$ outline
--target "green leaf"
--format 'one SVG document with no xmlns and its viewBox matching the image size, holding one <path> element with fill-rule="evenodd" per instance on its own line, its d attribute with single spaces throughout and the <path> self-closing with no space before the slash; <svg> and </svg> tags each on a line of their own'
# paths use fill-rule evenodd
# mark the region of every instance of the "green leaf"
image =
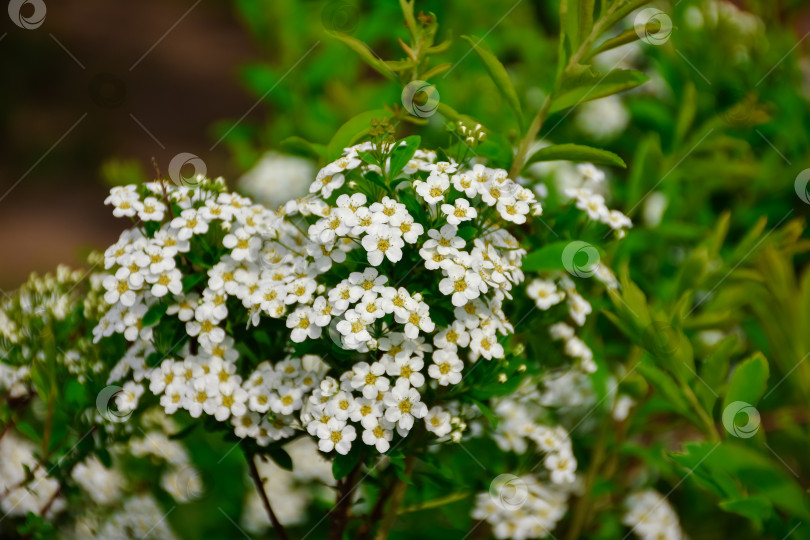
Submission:
<svg viewBox="0 0 810 540">
<path fill-rule="evenodd" d="M 41 436 L 33 426 L 29 422 L 21 421 L 16 424 L 15 428 L 21 433 L 27 437 L 35 442 L 39 442 L 41 440 Z"/>
<path fill-rule="evenodd" d="M 585 58 L 589 59 L 601 53 L 639 40 L 638 34 L 635 28 L 631 28 L 612 38 L 608 39 L 603 42 L 589 54 Z"/>
<path fill-rule="evenodd" d="M 390 178 L 395 178 L 402 170 L 412 158 L 421 143 L 421 137 L 417 135 L 413 135 L 405 138 L 399 141 L 398 145 L 391 154 L 388 176 Z M 400 144 L 405 141 L 405 145 Z"/>
<path fill-rule="evenodd" d="M 340 127 L 329 142 L 327 154 L 329 160 L 335 160 L 341 156 L 344 148 L 351 146 L 359 137 L 368 133 L 371 128 L 371 121 L 374 119 L 380 119 L 391 116 L 390 112 L 384 109 L 376 109 L 361 113 L 349 120 Z"/>
<path fill-rule="evenodd" d="M 333 31 L 327 33 L 341 41 L 357 53 L 368 64 L 382 75 L 393 81 L 398 81 L 398 77 L 384 61 L 376 57 L 374 53 L 360 40 L 342 32 Z"/>
<path fill-rule="evenodd" d="M 344 455 L 338 453 L 334 458 L 332 467 L 333 475 L 336 480 L 339 480 L 347 476 L 356 467 L 360 460 L 361 454 L 360 450 L 355 446 L 350 452 Z"/>
<path fill-rule="evenodd" d="M 328 159 L 327 148 L 325 145 L 311 142 L 297 136 L 292 136 L 280 142 L 280 147 L 287 152 L 298 155 L 302 155 L 317 159 L 319 158 Z"/>
<path fill-rule="evenodd" d="M 530 156 L 526 162 L 526 166 L 536 162 L 547 161 L 564 161 L 587 162 L 595 164 L 619 166 L 625 168 L 626 164 L 619 156 L 609 151 L 582 145 L 574 144 L 561 144 L 557 145 L 551 145 L 540 149 Z"/>
<path fill-rule="evenodd" d="M 707 411 L 712 411 L 717 395 L 721 394 L 722 386 L 726 379 L 729 370 L 729 366 L 731 355 L 737 346 L 739 338 L 735 334 L 731 334 L 718 343 L 712 351 L 704 360 L 700 369 L 700 377 L 703 381 L 695 389 L 697 395 Z"/>
<path fill-rule="evenodd" d="M 71 379 L 66 382 L 63 390 L 65 402 L 70 405 L 78 405 L 83 403 L 86 397 L 85 387 L 75 379 Z"/>
<path fill-rule="evenodd" d="M 589 70 L 585 70 L 579 74 L 563 74 L 563 81 L 554 96 L 550 110 L 551 114 L 570 107 L 578 105 L 584 102 L 615 94 L 638 86 L 650 79 L 644 73 L 633 70 L 625 70 L 615 69 L 604 75 L 594 73 Z"/>
<path fill-rule="evenodd" d="M 159 322 L 160 320 L 165 314 L 168 308 L 168 304 L 161 302 L 150 307 L 144 315 L 142 319 L 142 325 L 145 327 L 153 325 Z"/>
<path fill-rule="evenodd" d="M 266 455 L 268 456 L 281 468 L 289 471 L 293 471 L 293 464 L 292 459 L 288 452 L 279 446 L 272 446 L 266 449 Z"/>
<path fill-rule="evenodd" d="M 522 267 L 523 271 L 548 271 L 564 269 L 563 259 L 562 255 L 569 242 L 562 241 L 545 245 L 541 248 L 530 253 L 524 257 Z"/>
<path fill-rule="evenodd" d="M 182 283 L 184 293 L 188 293 L 190 291 L 198 284 L 208 277 L 205 273 L 196 273 L 184 276 L 181 281 Z"/>
<path fill-rule="evenodd" d="M 743 402 L 753 406 L 757 404 L 764 393 L 769 375 L 769 368 L 767 359 L 758 351 L 753 355 L 739 364 L 732 373 L 723 405 L 724 410 L 733 402 Z"/>
<path fill-rule="evenodd" d="M 522 108 L 516 91 L 503 64 L 499 61 L 495 55 L 482 44 L 483 39 L 479 39 L 469 36 L 462 36 L 471 46 L 481 59 L 488 73 L 499 91 L 516 114 L 519 125 L 523 126 Z"/>
<path fill-rule="evenodd" d="M 642 375 L 659 391 L 673 410 L 691 418 L 690 407 L 683 395 L 683 393 L 676 382 L 670 375 L 654 366 L 648 357 L 640 361 L 637 368 Z"/>
<path fill-rule="evenodd" d="M 475 227 L 471 226 L 464 226 L 457 230 L 457 234 L 458 236 L 466 241 L 468 241 L 475 237 L 478 231 Z"/>
<path fill-rule="evenodd" d="M 498 423 L 498 419 L 489 406 L 483 402 L 477 399 L 470 398 L 470 400 L 480 411 L 489 422 L 492 428 L 493 429 L 497 429 Z"/>
</svg>

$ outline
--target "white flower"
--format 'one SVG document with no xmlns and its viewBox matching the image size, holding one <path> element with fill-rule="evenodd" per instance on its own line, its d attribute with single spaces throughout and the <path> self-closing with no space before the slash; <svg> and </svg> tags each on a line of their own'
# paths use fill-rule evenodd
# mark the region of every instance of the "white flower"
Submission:
<svg viewBox="0 0 810 540">
<path fill-rule="evenodd" d="M 383 401 L 386 407 L 384 418 L 389 422 L 396 423 L 398 428 L 408 432 L 412 427 L 415 418 L 423 418 L 427 413 L 427 406 L 421 402 L 421 397 L 419 393 L 415 388 L 411 388 L 406 379 L 399 379 L 397 383 L 385 397 Z"/>
<path fill-rule="evenodd" d="M 522 224 L 526 222 L 526 215 L 528 215 L 530 211 L 530 206 L 526 202 L 509 197 L 503 197 L 497 201 L 496 208 L 502 218 L 517 224 Z"/>
<path fill-rule="evenodd" d="M 632 227 L 632 223 L 630 219 L 618 210 L 610 210 L 605 220 L 605 221 L 611 228 L 615 230 L 619 230 Z"/>
<path fill-rule="evenodd" d="M 580 295 L 573 291 L 569 291 L 568 297 L 569 313 L 571 317 L 579 326 L 583 325 L 588 314 L 592 313 L 592 308 L 589 302 L 588 302 Z"/>
<path fill-rule="evenodd" d="M 378 452 L 383 453 L 387 452 L 390 447 L 390 441 L 394 435 L 390 429 L 386 429 L 380 421 L 375 426 L 367 428 L 363 431 L 362 438 L 363 442 L 368 445 L 376 448 Z"/>
<path fill-rule="evenodd" d="M 177 268 L 173 268 L 150 277 L 146 280 L 153 284 L 150 291 L 152 295 L 159 298 L 164 296 L 169 292 L 176 295 L 182 293 L 182 273 Z"/>
<path fill-rule="evenodd" d="M 370 365 L 365 362 L 359 362 L 352 368 L 352 374 L 351 385 L 354 390 L 360 389 L 364 397 L 368 399 L 376 399 L 379 393 L 387 392 L 390 386 L 390 382 L 388 378 L 384 376 L 385 372 L 385 367 L 380 362 L 376 362 Z"/>
<path fill-rule="evenodd" d="M 136 300 L 136 293 L 131 287 L 130 281 L 131 275 L 129 268 L 123 267 L 118 269 L 114 275 L 107 275 L 102 282 L 103 287 L 108 290 L 103 299 L 109 304 L 113 305 L 119 302 L 126 307 L 130 307 L 134 305 Z"/>
<path fill-rule="evenodd" d="M 446 204 L 442 205 L 441 208 L 442 213 L 446 215 L 448 224 L 458 225 L 462 222 L 471 220 L 477 217 L 477 210 L 473 207 L 471 207 L 469 201 L 463 198 L 460 198 L 455 201 L 454 205 Z"/>
<path fill-rule="evenodd" d="M 425 424 L 428 431 L 433 432 L 438 437 L 443 437 L 451 431 L 451 416 L 449 412 L 445 411 L 440 407 L 436 406 L 429 410 L 425 418 Z"/>
<path fill-rule="evenodd" d="M 435 324 L 430 318 L 428 305 L 423 302 L 419 302 L 415 309 L 409 312 L 406 317 L 402 317 L 395 312 L 395 320 L 400 323 L 405 323 L 404 333 L 409 339 L 414 339 L 418 336 L 419 330 L 429 333 L 435 329 Z"/>
<path fill-rule="evenodd" d="M 144 388 L 142 385 L 132 381 L 129 381 L 124 384 L 123 388 L 115 397 L 115 403 L 119 413 L 123 413 L 125 414 L 133 411 L 138 407 L 139 398 L 144 394 Z"/>
<path fill-rule="evenodd" d="M 457 255 L 460 249 L 464 249 L 465 241 L 456 235 L 457 229 L 456 225 L 446 224 L 439 230 L 432 229 L 427 232 L 430 239 L 425 242 L 423 246 L 424 249 L 436 249 L 442 255 L 446 256 Z"/>
<path fill-rule="evenodd" d="M 183 406 L 193 418 L 197 418 L 201 416 L 202 412 L 206 412 L 206 414 L 212 414 L 217 406 L 215 391 L 210 388 L 207 382 L 204 378 L 195 378 L 192 383 L 190 392 L 184 397 Z"/>
<path fill-rule="evenodd" d="M 449 327 L 445 328 L 436 334 L 433 341 L 434 347 L 445 349 L 456 351 L 458 347 L 464 347 L 468 346 L 470 340 L 470 336 L 464 324 L 458 321 L 454 321 Z"/>
<path fill-rule="evenodd" d="M 116 217 L 133 217 L 137 214 L 136 203 L 139 203 L 139 196 L 134 185 L 129 185 L 125 186 L 116 186 L 111 189 L 111 194 L 105 199 L 104 204 L 111 204 L 114 206 L 113 215 Z"/>
<path fill-rule="evenodd" d="M 388 280 L 387 276 L 379 274 L 376 268 L 368 267 L 362 273 L 358 272 L 353 272 L 348 276 L 349 283 L 357 288 L 356 292 L 358 292 L 357 299 L 365 292 L 372 291 L 377 293 L 381 293 L 385 284 Z"/>
<path fill-rule="evenodd" d="M 597 221 L 602 221 L 607 218 L 609 211 L 605 204 L 604 196 L 597 194 L 591 194 L 578 198 L 577 201 L 576 206 L 587 213 L 590 219 Z"/>
<path fill-rule="evenodd" d="M 233 419 L 234 431 L 236 436 L 240 438 L 253 437 L 258 433 L 260 418 L 261 418 L 259 414 L 254 412 L 250 412 L 235 419 Z"/>
<path fill-rule="evenodd" d="M 379 266 L 385 258 L 395 263 L 402 259 L 402 248 L 404 244 L 403 240 L 398 230 L 389 227 L 385 225 L 374 225 L 369 230 L 367 235 L 362 238 L 362 247 L 366 249 L 369 263 L 375 266 Z"/>
<path fill-rule="evenodd" d="M 381 202 L 376 202 L 370 205 L 369 210 L 379 216 L 377 219 L 379 223 L 390 223 L 396 220 L 400 221 L 409 216 L 406 209 L 405 205 L 387 196 L 384 196 Z"/>
<path fill-rule="evenodd" d="M 389 225 L 400 232 L 405 242 L 412 244 L 417 242 L 418 238 L 424 233 L 424 228 L 420 223 L 415 223 L 413 217 L 406 213 L 404 214 L 397 214 L 390 219 Z"/>
<path fill-rule="evenodd" d="M 541 310 L 546 310 L 562 301 L 565 297 L 565 293 L 557 290 L 556 286 L 553 281 L 547 280 L 535 279 L 526 287 L 526 294 L 535 301 L 536 306 Z"/>
<path fill-rule="evenodd" d="M 397 384 L 402 380 L 406 381 L 416 389 L 424 385 L 425 379 L 421 371 L 424 365 L 424 360 L 419 356 L 411 356 L 403 354 L 392 358 L 388 355 L 385 360 L 386 374 L 398 377 Z"/>
<path fill-rule="evenodd" d="M 552 453 L 546 456 L 544 460 L 544 466 L 550 471 L 551 480 L 556 484 L 570 484 L 574 482 L 577 463 L 575 457 L 566 451 L 560 451 L 562 452 Z"/>
<path fill-rule="evenodd" d="M 329 173 L 326 169 L 322 169 L 318 174 L 315 181 L 311 185 L 309 189 L 310 193 L 314 193 L 321 192 L 324 198 L 327 199 L 331 196 L 333 191 L 340 188 L 344 184 L 345 180 L 344 175 L 337 172 Z"/>
<path fill-rule="evenodd" d="M 167 206 L 162 202 L 153 197 L 146 197 L 143 202 L 137 201 L 133 203 L 133 205 L 137 211 L 139 218 L 143 221 L 162 221 Z"/>
<path fill-rule="evenodd" d="M 462 266 L 455 264 L 447 266 L 445 270 L 447 277 L 439 282 L 439 291 L 446 295 L 451 295 L 451 302 L 456 307 L 465 305 L 469 301 L 476 298 L 480 295 L 481 276 L 478 273 L 468 270 Z"/>
<path fill-rule="evenodd" d="M 223 238 L 223 245 L 227 248 L 232 249 L 231 256 L 235 261 L 253 261 L 257 260 L 259 250 L 261 246 L 261 239 L 252 235 L 243 228 L 237 228 Z"/>
<path fill-rule="evenodd" d="M 325 414 L 341 421 L 347 421 L 358 407 L 353 396 L 349 392 L 340 391 L 328 400 L 324 409 Z"/>
<path fill-rule="evenodd" d="M 605 177 L 605 173 L 590 163 L 582 163 L 577 165 L 577 171 L 587 180 L 593 181 L 595 183 L 600 183 L 604 181 Z"/>
<path fill-rule="evenodd" d="M 296 388 L 284 385 L 278 389 L 276 394 L 271 397 L 270 404 L 271 410 L 277 414 L 288 415 L 301 408 L 303 404 L 302 398 L 303 392 L 300 388 Z"/>
<path fill-rule="evenodd" d="M 413 183 L 415 190 L 428 204 L 435 204 L 444 199 L 444 192 L 449 189 L 450 183 L 448 175 L 440 173 L 431 173 L 425 181 L 418 180 Z"/>
<path fill-rule="evenodd" d="M 380 418 L 382 418 L 383 414 L 381 401 L 375 397 L 371 399 L 359 398 L 356 401 L 356 406 L 350 415 L 350 419 L 355 422 L 359 422 L 365 429 L 372 429 L 377 425 Z"/>
<path fill-rule="evenodd" d="M 205 234 L 208 230 L 209 226 L 207 221 L 201 217 L 195 209 L 186 209 L 181 212 L 180 216 L 173 219 L 170 224 L 171 228 L 177 230 L 177 238 L 181 240 L 187 240 L 196 234 Z"/>
<path fill-rule="evenodd" d="M 480 328 L 475 328 L 470 331 L 471 340 L 470 347 L 474 354 L 482 356 L 487 359 L 500 358 L 504 358 L 504 349 L 497 341 L 496 334 L 485 331 Z"/>
<path fill-rule="evenodd" d="M 225 421 L 232 415 L 236 417 L 241 416 L 247 412 L 245 403 L 248 397 L 247 392 L 233 380 L 219 384 L 219 392 L 216 398 L 217 403 L 214 415 L 218 421 Z"/>
<path fill-rule="evenodd" d="M 344 315 L 344 320 L 337 323 L 336 328 L 348 341 L 351 344 L 360 343 L 364 343 L 370 340 L 371 336 L 366 325 L 356 311 L 352 310 L 348 310 Z"/>
<path fill-rule="evenodd" d="M 324 452 L 331 452 L 333 449 L 342 455 L 346 455 L 350 450 L 352 441 L 356 440 L 356 432 L 355 427 L 332 417 L 325 425 L 321 424 L 317 430 L 317 435 L 320 439 L 319 444 L 319 449 Z"/>
<path fill-rule="evenodd" d="M 457 384 L 462 380 L 461 372 L 463 368 L 463 363 L 454 351 L 445 350 L 439 349 L 433 353 L 432 357 L 434 363 L 428 367 L 428 373 L 431 378 L 436 379 L 439 385 L 445 386 L 449 384 Z"/>
</svg>

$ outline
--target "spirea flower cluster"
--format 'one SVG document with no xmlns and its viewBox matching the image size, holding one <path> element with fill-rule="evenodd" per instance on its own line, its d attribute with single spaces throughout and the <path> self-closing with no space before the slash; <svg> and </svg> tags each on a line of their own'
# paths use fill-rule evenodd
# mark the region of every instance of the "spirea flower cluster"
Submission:
<svg viewBox="0 0 810 540">
<path fill-rule="evenodd" d="M 104 255 L 106 300 L 112 307 L 95 330 L 96 340 L 121 333 L 131 344 L 108 381 L 124 383 L 115 403 L 123 414 L 136 408 L 142 399 L 157 399 L 169 415 L 184 409 L 193 417 L 207 415 L 227 424 L 238 437 L 254 439 L 261 446 L 305 431 L 318 439 L 321 451 L 345 454 L 359 442 L 385 453 L 396 437 L 404 438 L 420 423 L 437 438 L 448 437 L 465 409 L 451 397 L 462 390 L 465 371 L 478 361 L 499 361 L 506 358 L 505 338 L 514 330 L 501 309 L 513 286 L 522 282 L 521 259 L 525 252 L 507 228 L 541 212 L 533 192 L 512 181 L 504 170 L 439 160 L 436 152 L 417 149 L 418 137 L 392 143 L 366 143 L 345 149 L 341 157 L 319 171 L 307 196 L 273 211 L 225 190 L 223 182 L 200 179 L 198 185 L 176 187 L 160 182 L 114 188 L 107 201 L 116 216 L 130 217 L 134 223 Z"/>
<path fill-rule="evenodd" d="M 102 299 L 103 289 L 101 285 L 103 274 L 70 269 L 61 265 L 55 273 L 42 276 L 32 275 L 18 291 L 0 301 L 0 372 L 0 390 L 7 392 L 12 399 L 22 399 L 32 393 L 31 370 L 34 365 L 43 369 L 45 364 L 52 360 L 82 382 L 88 377 L 101 372 L 104 366 L 90 339 L 83 334 L 83 327 L 96 322 L 106 308 Z"/>
</svg>

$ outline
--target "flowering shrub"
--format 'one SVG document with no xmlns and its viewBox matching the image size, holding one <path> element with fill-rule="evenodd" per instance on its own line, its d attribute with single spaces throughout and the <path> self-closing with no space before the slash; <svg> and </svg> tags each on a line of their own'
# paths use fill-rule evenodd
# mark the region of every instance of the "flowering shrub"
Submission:
<svg viewBox="0 0 810 540">
<path fill-rule="evenodd" d="M 470 372 L 477 362 L 508 362 L 515 357 L 503 346 L 513 327 L 501 310 L 513 287 L 524 279 L 519 265 L 525 252 L 507 227 L 543 210 L 532 192 L 509 179 L 506 171 L 454 161 L 437 161 L 437 153 L 418 149 L 418 137 L 395 142 L 384 139 L 345 149 L 342 157 L 321 170 L 310 188 L 312 195 L 286 203 L 277 213 L 224 190 L 222 182 L 203 180 L 196 187 L 168 187 L 159 183 L 115 188 L 108 200 L 117 214 L 140 222 L 105 252 L 105 298 L 112 306 L 95 330 L 96 340 L 120 332 L 133 344 L 112 372 L 109 382 L 127 381 L 117 403 L 124 412 L 136 408 L 148 386 L 168 415 L 184 408 L 193 418 L 206 414 L 231 425 L 237 437 L 253 439 L 259 447 L 293 437 L 302 430 L 318 438 L 321 450 L 345 455 L 360 442 L 382 453 L 408 436 L 418 421 L 437 438 L 460 437 L 470 404 L 463 399 L 471 384 L 488 382 L 491 368 L 460 386 L 465 368 Z"/>
<path fill-rule="evenodd" d="M 509 111 L 486 123 L 454 110 L 429 81 L 454 70 L 455 64 L 431 64 L 451 43 L 436 43 L 437 19 L 400 0 L 407 34 L 401 59 L 385 60 L 329 18 L 328 30 L 376 71 L 396 83 L 400 101 L 352 117 L 323 145 L 292 137 L 283 147 L 305 157 L 269 153 L 238 184 L 252 199 L 230 190 L 222 178 L 184 177 L 171 165 L 168 178 L 113 187 L 105 204 L 132 224 L 83 272 L 60 268 L 53 276 L 35 277 L 0 304 L 1 532 L 36 538 L 163 538 L 248 536 L 355 538 L 420 537 L 569 538 L 681 538 L 720 535 L 700 529 L 741 531 L 741 537 L 791 537 L 810 516 L 800 473 L 807 467 L 795 451 L 806 439 L 793 427 L 805 421 L 808 373 L 804 361 L 809 280 L 792 272 L 792 257 L 807 250 L 800 219 L 766 229 L 762 220 L 744 235 L 725 212 L 700 233 L 688 227 L 691 204 L 708 206 L 710 189 L 698 185 L 682 200 L 655 190 L 683 162 L 740 159 L 742 142 L 721 137 L 695 159 L 688 155 L 721 125 L 716 118 L 695 125 L 698 102 L 688 86 L 671 132 L 643 138 L 626 179 L 615 171 L 626 163 L 614 152 L 579 144 L 550 142 L 570 139 L 563 122 L 575 106 L 578 137 L 606 144 L 633 145 L 641 106 L 626 106 L 617 92 L 640 86 L 652 72 L 635 40 L 657 47 L 668 40 L 672 24 L 644 0 L 561 1 L 557 68 L 540 93 L 517 91 L 525 66 L 505 66 L 474 36 L 464 38 Z M 763 32 L 757 20 L 723 8 L 747 37 Z M 765 112 L 723 112 L 724 124 L 756 124 Z M 808 177 L 801 173 L 794 188 L 805 203 Z M 643 97 L 667 98 L 658 79 Z M 706 9 L 686 13 L 691 28 Z M 665 115 L 649 103 L 640 116 Z"/>
</svg>

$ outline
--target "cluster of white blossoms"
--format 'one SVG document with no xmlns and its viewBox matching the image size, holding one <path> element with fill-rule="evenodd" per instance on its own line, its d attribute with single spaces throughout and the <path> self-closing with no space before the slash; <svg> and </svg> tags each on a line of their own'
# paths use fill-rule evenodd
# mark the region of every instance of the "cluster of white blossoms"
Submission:
<svg viewBox="0 0 810 540">
<path fill-rule="evenodd" d="M 37 458 L 38 450 L 33 443 L 19 436 L 13 430 L 3 434 L 0 443 L 0 508 L 5 516 L 24 516 L 29 512 L 51 518 L 64 510 L 67 505 L 65 499 L 60 494 L 60 482 L 50 475 L 45 465 Z"/>
<path fill-rule="evenodd" d="M 236 435 L 266 445 L 304 430 L 318 439 L 321 451 L 345 454 L 357 441 L 387 452 L 396 433 L 404 438 L 419 420 L 438 437 L 446 437 L 460 421 L 450 413 L 454 403 L 435 400 L 445 387 L 460 384 L 467 363 L 506 357 L 501 338 L 514 331 L 501 306 L 523 277 L 520 267 L 525 252 L 506 228 L 542 211 L 532 192 L 508 178 L 506 171 L 477 164 L 466 170 L 453 161 L 437 161 L 436 152 L 415 150 L 401 171 L 390 171 L 392 156 L 376 166 L 371 157 L 405 148 L 405 142 L 385 148 L 366 143 L 350 148 L 318 173 L 307 197 L 289 202 L 275 212 L 224 189 L 223 182 L 200 179 L 198 186 L 168 186 L 160 182 L 114 188 L 107 202 L 115 207 L 113 213 L 136 221 L 104 255 L 106 300 L 111 307 L 94 331 L 96 339 L 120 333 L 132 344 L 108 380 L 124 384 L 115 401 L 120 413 L 133 411 L 149 389 L 169 415 L 183 408 L 194 418 L 205 414 L 232 425 Z M 263 335 L 264 352 L 236 350 L 245 332 Z"/>
<path fill-rule="evenodd" d="M 623 523 L 629 527 L 642 540 L 681 540 L 685 538 L 680 526 L 678 518 L 669 502 L 659 493 L 651 489 L 632 494 L 626 498 L 625 503 L 627 510 L 622 519 Z"/>
<path fill-rule="evenodd" d="M 86 540 L 90 539 L 109 540 L 129 540 L 133 539 L 148 540 L 174 540 L 178 538 L 170 527 L 166 518 L 167 514 L 158 504 L 156 500 L 149 494 L 136 494 L 126 499 L 108 514 L 100 514 L 94 508 L 79 515 L 75 522 L 59 530 L 59 537 L 71 540 Z"/>
<path fill-rule="evenodd" d="M 15 293 L 0 300 L 0 385 L 0 391 L 8 393 L 9 397 L 16 399 L 32 395 L 30 376 L 31 366 L 36 363 L 45 364 L 51 355 L 56 364 L 76 376 L 80 383 L 103 370 L 104 366 L 90 340 L 81 335 L 81 327 L 98 319 L 103 308 L 101 280 L 104 274 L 72 270 L 65 266 L 59 266 L 55 273 L 42 276 L 34 274 Z"/>
<path fill-rule="evenodd" d="M 593 169 L 591 173 L 580 168 L 580 170 L 588 181 L 582 187 L 565 189 L 565 195 L 573 199 L 577 208 L 586 213 L 589 219 L 606 224 L 615 231 L 620 238 L 626 234 L 626 229 L 632 227 L 632 222 L 628 217 L 618 210 L 608 208 L 603 195 L 595 192 L 589 184 L 602 182 L 605 174 L 591 165 Z M 579 167 L 588 167 L 588 163 Z"/>
<path fill-rule="evenodd" d="M 542 482 L 535 476 L 528 474 L 519 477 L 506 475 L 496 478 L 489 491 L 477 495 L 472 515 L 473 519 L 484 520 L 490 525 L 495 538 L 517 540 L 534 539 L 552 536 L 552 531 L 567 512 L 570 493 L 568 489 Z"/>
<path fill-rule="evenodd" d="M 537 421 L 543 410 L 539 406 L 540 393 L 535 383 L 528 378 L 513 396 L 497 400 L 494 411 L 501 420 L 494 434 L 495 441 L 502 450 L 523 454 L 527 449 L 529 440 L 535 444 L 538 451 L 544 453 L 543 465 L 547 470 L 552 483 L 561 486 L 571 486 L 576 480 L 577 461 L 573 454 L 571 440 L 567 431 L 561 426 L 549 426 Z"/>
</svg>

